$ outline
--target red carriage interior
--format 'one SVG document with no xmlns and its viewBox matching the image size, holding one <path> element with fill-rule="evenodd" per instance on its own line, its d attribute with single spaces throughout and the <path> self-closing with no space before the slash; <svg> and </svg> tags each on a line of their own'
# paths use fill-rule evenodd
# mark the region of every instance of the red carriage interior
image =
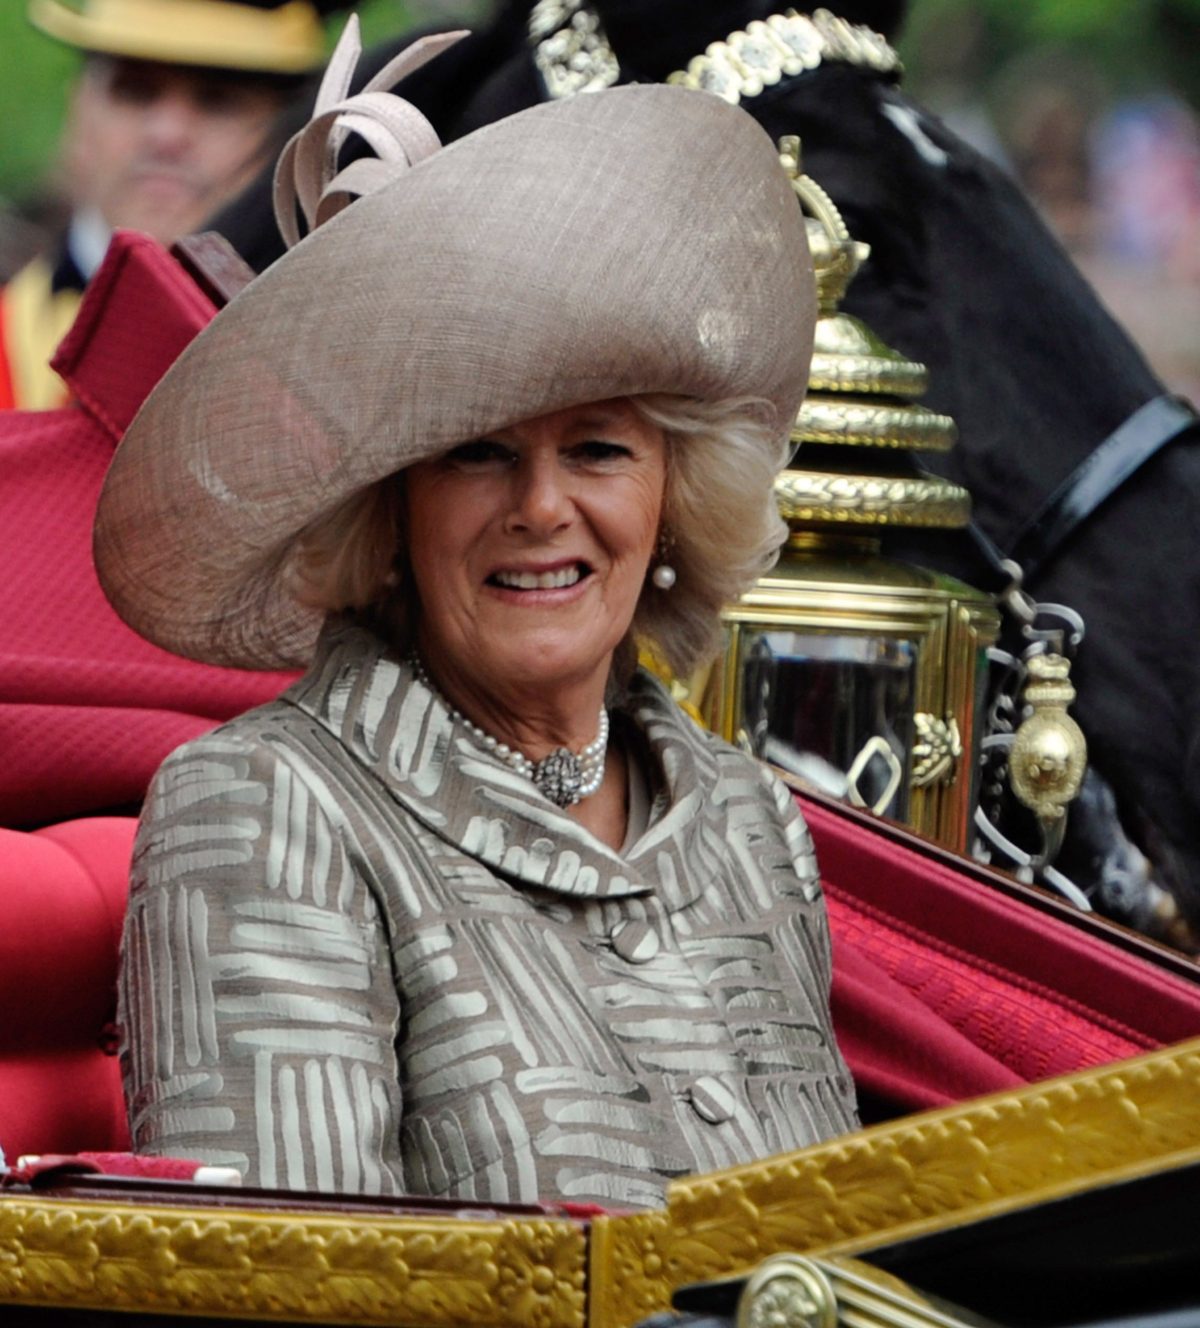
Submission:
<svg viewBox="0 0 1200 1328">
<path fill-rule="evenodd" d="M 177 659 L 134 636 L 108 609 L 89 558 L 91 514 L 114 444 L 153 383 L 216 308 L 176 260 L 146 238 L 119 234 L 57 361 L 77 397 L 71 409 L 37 414 L 0 412 L 0 543 L 9 572 L 0 588 L 5 634 L 0 650 L 0 748 L 0 895 L 6 902 L 6 924 L 0 931 L 0 1145 L 11 1160 L 24 1153 L 128 1148 L 113 1027 L 115 978 L 134 819 L 97 813 L 135 806 L 156 764 L 177 744 L 278 692 L 288 677 L 217 669 Z M 799 794 L 815 838 L 830 910 L 835 950 L 834 1013 L 836 1029 L 871 1119 L 943 1104 L 1104 1063 L 1200 1034 L 1200 992 L 1194 965 L 1109 924 L 1090 920 L 905 832 L 821 799 Z"/>
</svg>

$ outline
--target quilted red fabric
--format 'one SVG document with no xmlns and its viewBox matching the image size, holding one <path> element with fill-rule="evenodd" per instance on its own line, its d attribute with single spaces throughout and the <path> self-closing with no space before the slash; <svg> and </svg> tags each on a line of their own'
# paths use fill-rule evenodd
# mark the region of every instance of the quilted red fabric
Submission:
<svg viewBox="0 0 1200 1328">
<path fill-rule="evenodd" d="M 291 677 L 213 668 L 179 659 L 147 643 L 123 625 L 102 595 L 91 560 L 91 525 L 100 486 L 119 435 L 169 362 L 213 315 L 214 307 L 166 252 L 147 238 L 123 233 L 115 241 L 56 360 L 81 404 L 55 412 L 0 412 L 0 602 L 0 752 L 0 826 L 29 826 L 138 803 L 156 766 L 175 746 L 277 693 Z"/>
<path fill-rule="evenodd" d="M 1200 981 L 1181 977 L 1116 944 L 1121 930 L 1101 920 L 1052 916 L 1003 893 L 979 878 L 980 870 L 943 850 L 924 853 L 878 822 L 870 824 L 842 809 L 799 797 L 817 848 L 834 941 L 834 1020 L 840 1042 L 860 1086 L 887 1104 L 915 1110 L 1111 1062 L 1200 1035 Z"/>
</svg>

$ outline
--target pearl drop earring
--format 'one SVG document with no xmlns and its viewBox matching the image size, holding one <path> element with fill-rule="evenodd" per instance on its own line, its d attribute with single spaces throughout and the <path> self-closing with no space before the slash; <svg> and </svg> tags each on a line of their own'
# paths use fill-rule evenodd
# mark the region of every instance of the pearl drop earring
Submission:
<svg viewBox="0 0 1200 1328">
<path fill-rule="evenodd" d="M 655 554 L 658 561 L 651 575 L 652 582 L 657 589 L 664 591 L 670 590 L 676 582 L 677 577 L 675 569 L 667 561 L 673 542 L 665 528 L 660 531 L 656 545 Z"/>
</svg>

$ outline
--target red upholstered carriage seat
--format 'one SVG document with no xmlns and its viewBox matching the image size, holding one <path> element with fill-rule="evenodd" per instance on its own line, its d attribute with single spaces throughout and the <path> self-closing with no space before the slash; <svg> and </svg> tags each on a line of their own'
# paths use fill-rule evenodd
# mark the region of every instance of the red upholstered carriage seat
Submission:
<svg viewBox="0 0 1200 1328">
<path fill-rule="evenodd" d="M 79 820 L 29 833 L 0 829 L 0 895 L 5 923 L 0 929 L 0 1144 L 12 1164 L 20 1153 L 128 1148 L 128 1137 L 114 1045 L 115 983 L 134 822 L 128 817 Z"/>
<path fill-rule="evenodd" d="M 833 805 L 803 798 L 825 880 L 835 944 L 834 1015 L 836 1030 L 865 1102 L 874 1116 L 921 1109 L 1096 1065 L 1200 1034 L 1200 984 L 1181 975 L 1186 963 L 1131 953 L 1141 942 L 1104 924 L 1085 925 L 1006 894 L 963 860 Z M 0 892 L 10 924 L 0 931 L 0 1143 L 11 1159 L 22 1153 L 127 1148 L 111 1024 L 119 934 L 134 821 L 130 818 L 90 818 L 28 834 L 0 830 Z"/>
<path fill-rule="evenodd" d="M 155 767 L 178 744 L 277 693 L 289 677 L 212 668 L 176 658 L 140 639 L 120 622 L 103 597 L 91 561 L 91 526 L 100 485 L 117 442 L 141 403 L 170 363 L 214 314 L 216 305 L 175 258 L 144 236 L 118 232 L 55 362 L 76 398 L 70 408 L 44 412 L 0 410 L 0 827 L 51 827 L 28 834 L 0 828 L 0 1145 L 7 1151 L 127 1146 L 115 1060 L 99 1049 L 108 1023 L 133 824 L 129 818 L 66 820 L 139 803 Z"/>
<path fill-rule="evenodd" d="M 175 356 L 212 317 L 216 307 L 174 258 L 147 237 L 119 232 L 55 361 L 78 399 L 73 408 L 44 412 L 0 411 L 0 697 L 0 826 L 34 826 L 138 803 L 156 766 L 178 744 L 273 695 L 288 681 L 283 674 L 255 674 L 194 664 L 149 645 L 122 624 L 101 593 L 91 561 L 91 526 L 99 488 L 117 442 L 136 410 Z"/>
</svg>

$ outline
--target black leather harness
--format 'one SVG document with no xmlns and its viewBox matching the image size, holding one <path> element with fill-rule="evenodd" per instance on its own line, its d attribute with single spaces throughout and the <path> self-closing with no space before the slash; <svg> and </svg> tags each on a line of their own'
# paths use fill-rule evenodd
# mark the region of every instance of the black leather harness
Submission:
<svg viewBox="0 0 1200 1328">
<path fill-rule="evenodd" d="M 1165 446 L 1188 435 L 1200 436 L 1200 414 L 1185 398 L 1165 393 L 1148 401 L 1131 415 L 1091 453 L 1056 488 L 1013 537 L 1007 555 L 973 520 L 968 531 L 979 552 L 1002 584 L 1029 584 L 1062 549 L 1074 532 L 1098 510 L 1136 471 Z"/>
<path fill-rule="evenodd" d="M 1074 531 L 1097 511 L 1135 472 L 1166 445 L 1190 433 L 1200 433 L 1200 415 L 1186 399 L 1166 393 L 1150 400 L 1133 413 L 1071 472 L 1046 499 L 1038 511 L 1022 526 L 1010 545 L 1008 557 L 1021 567 L 1026 582 L 1031 581 L 1064 546 Z"/>
</svg>

